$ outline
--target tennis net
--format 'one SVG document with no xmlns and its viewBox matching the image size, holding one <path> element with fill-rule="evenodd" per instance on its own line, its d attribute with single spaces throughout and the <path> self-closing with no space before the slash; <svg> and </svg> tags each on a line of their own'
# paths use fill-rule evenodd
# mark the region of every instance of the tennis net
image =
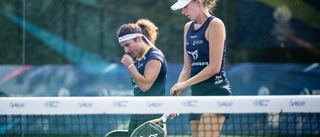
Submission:
<svg viewBox="0 0 320 137">
<path fill-rule="evenodd" d="M 319 136 L 320 126 L 320 96 L 316 95 L 308 96 L 303 95 L 297 96 L 237 96 L 215 97 L 193 97 L 189 96 L 177 97 L 82 97 L 4 97 L 0 98 L 0 136 L 43 137 L 59 136 L 92 137 L 103 137 L 108 133 L 115 130 L 125 131 L 128 127 L 130 114 L 151 114 L 174 113 L 179 113 L 180 115 L 173 119 L 167 119 L 167 131 L 168 137 L 187 137 L 191 136 L 188 118 L 188 115 L 194 113 L 229 113 L 230 115 L 223 125 L 221 133 L 221 137 L 236 137 L 261 136 L 266 137 L 270 136 L 274 137 L 291 136 Z"/>
</svg>

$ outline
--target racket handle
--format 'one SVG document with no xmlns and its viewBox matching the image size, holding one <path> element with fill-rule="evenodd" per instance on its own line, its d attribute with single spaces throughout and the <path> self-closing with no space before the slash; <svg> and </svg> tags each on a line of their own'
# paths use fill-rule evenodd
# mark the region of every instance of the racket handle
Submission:
<svg viewBox="0 0 320 137">
<path fill-rule="evenodd" d="M 177 92 L 175 90 L 174 93 L 173 92 L 172 96 L 177 96 Z M 174 114 L 172 113 L 168 114 L 166 114 L 166 117 L 169 117 L 170 114 Z M 176 116 L 179 116 L 179 113 L 176 113 Z M 172 117 L 171 119 L 173 119 Z"/>
<path fill-rule="evenodd" d="M 177 96 L 176 90 L 175 92 L 174 90 L 173 96 Z"/>
<path fill-rule="evenodd" d="M 167 119 L 170 114 L 166 113 L 164 113 L 161 118 L 164 123 L 165 123 Z"/>
</svg>

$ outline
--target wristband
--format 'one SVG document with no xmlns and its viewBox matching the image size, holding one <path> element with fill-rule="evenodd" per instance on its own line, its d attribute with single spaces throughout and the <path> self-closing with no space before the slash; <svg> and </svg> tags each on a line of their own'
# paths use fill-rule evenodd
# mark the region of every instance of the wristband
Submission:
<svg viewBox="0 0 320 137">
<path fill-rule="evenodd" d="M 128 66 L 128 70 L 129 69 L 134 65 L 132 62 L 132 64 Z"/>
</svg>

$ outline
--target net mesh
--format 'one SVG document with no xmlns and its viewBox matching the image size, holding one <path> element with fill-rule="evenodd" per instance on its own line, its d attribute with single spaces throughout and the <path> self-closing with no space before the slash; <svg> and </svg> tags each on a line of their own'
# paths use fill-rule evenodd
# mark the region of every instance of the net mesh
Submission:
<svg viewBox="0 0 320 137">
<path fill-rule="evenodd" d="M 148 114 L 173 113 L 179 113 L 180 115 L 173 119 L 167 119 L 167 137 L 187 137 L 191 136 L 189 121 L 189 114 L 194 113 L 230 113 L 229 119 L 224 122 L 221 132 L 221 137 L 258 136 L 269 137 L 288 136 L 319 136 L 320 126 L 320 108 L 316 106 L 320 103 L 320 96 L 242 96 L 220 97 L 190 97 L 186 96 L 184 97 L 6 97 L 0 98 L 1 109 L 0 112 L 0 136 L 10 137 L 15 136 L 51 137 L 52 136 L 102 137 L 111 132 L 118 130 L 120 134 L 113 133 L 114 136 L 126 136 L 125 132 L 128 128 L 129 124 L 130 114 Z"/>
</svg>

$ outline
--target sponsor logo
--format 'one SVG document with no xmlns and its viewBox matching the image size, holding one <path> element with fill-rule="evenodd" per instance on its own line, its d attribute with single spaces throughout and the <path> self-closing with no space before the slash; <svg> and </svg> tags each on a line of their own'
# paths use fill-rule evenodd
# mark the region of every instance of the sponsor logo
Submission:
<svg viewBox="0 0 320 137">
<path fill-rule="evenodd" d="M 217 85 L 223 83 L 223 79 L 222 76 L 218 75 L 220 76 L 215 76 L 215 83 L 213 84 Z"/>
<path fill-rule="evenodd" d="M 147 105 L 149 107 L 153 107 L 157 108 L 162 106 L 162 103 L 158 102 L 148 102 Z"/>
<path fill-rule="evenodd" d="M 45 107 L 48 108 L 57 108 L 59 103 L 61 102 L 57 101 L 45 101 L 44 104 Z"/>
<path fill-rule="evenodd" d="M 195 41 L 197 40 L 193 41 L 193 46 L 201 44 L 203 44 L 203 40 L 201 40 Z"/>
<path fill-rule="evenodd" d="M 218 102 L 218 106 L 221 107 L 229 107 L 233 106 L 233 102 L 219 101 Z"/>
<path fill-rule="evenodd" d="M 113 104 L 114 107 L 120 107 L 118 108 L 126 107 L 128 102 L 126 101 L 114 101 Z"/>
<path fill-rule="evenodd" d="M 144 65 L 142 60 L 146 60 L 146 59 L 145 55 L 141 60 L 140 62 L 139 60 L 137 67 L 138 69 L 143 67 Z"/>
<path fill-rule="evenodd" d="M 214 84 L 217 85 L 223 83 L 223 80 L 218 80 L 217 82 L 216 80 Z"/>
<path fill-rule="evenodd" d="M 143 67 L 145 65 L 142 63 L 140 64 L 139 64 L 137 68 L 138 68 L 138 69 Z"/>
<path fill-rule="evenodd" d="M 290 106 L 305 106 L 306 102 L 304 101 L 298 101 L 290 100 L 289 103 Z"/>
<path fill-rule="evenodd" d="M 79 102 L 78 105 L 79 108 L 90 108 L 94 105 L 92 103 L 88 102 Z"/>
<path fill-rule="evenodd" d="M 12 102 L 8 105 L 12 108 L 23 108 L 25 105 L 25 103 L 17 102 Z"/>
<path fill-rule="evenodd" d="M 190 36 L 191 39 L 197 38 L 197 35 L 193 35 L 195 36 Z"/>
<path fill-rule="evenodd" d="M 252 103 L 256 106 L 268 106 L 268 103 L 271 101 L 269 100 L 256 100 Z"/>
<path fill-rule="evenodd" d="M 186 52 L 189 54 L 193 57 L 193 60 L 196 60 L 198 57 L 198 50 L 196 50 L 192 52 L 188 51 Z"/>
<path fill-rule="evenodd" d="M 196 107 L 198 102 L 197 100 L 185 100 L 187 101 L 183 101 L 182 104 L 184 107 Z"/>
<path fill-rule="evenodd" d="M 208 66 L 209 62 L 195 62 L 190 65 L 192 66 Z"/>
</svg>

